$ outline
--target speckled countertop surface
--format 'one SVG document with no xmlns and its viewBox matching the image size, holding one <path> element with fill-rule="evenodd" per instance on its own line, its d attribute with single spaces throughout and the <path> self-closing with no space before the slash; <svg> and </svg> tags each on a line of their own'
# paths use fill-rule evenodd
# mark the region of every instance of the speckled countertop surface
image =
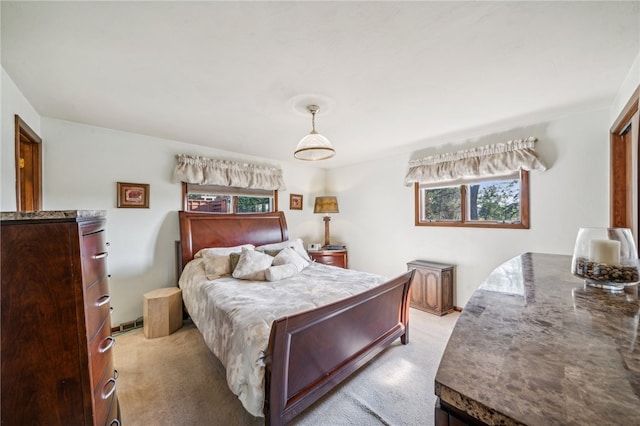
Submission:
<svg viewBox="0 0 640 426">
<path fill-rule="evenodd" d="M 44 211 L 20 212 L 0 212 L 0 220 L 35 220 L 56 219 L 85 218 L 105 216 L 106 214 L 106 210 L 48 210 Z"/>
<path fill-rule="evenodd" d="M 495 270 L 472 296 L 459 318 L 444 353 L 435 378 L 435 393 L 444 401 L 489 424 L 519 425 L 602 425 L 607 424 L 640 425 L 640 308 L 637 285 L 628 287 L 623 295 L 583 286 L 583 281 L 570 274 L 571 256 L 528 253 L 506 262 Z"/>
</svg>

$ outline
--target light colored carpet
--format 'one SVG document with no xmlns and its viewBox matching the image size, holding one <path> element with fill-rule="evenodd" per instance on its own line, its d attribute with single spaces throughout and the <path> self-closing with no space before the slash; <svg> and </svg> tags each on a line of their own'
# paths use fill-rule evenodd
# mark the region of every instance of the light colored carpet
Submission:
<svg viewBox="0 0 640 426">
<path fill-rule="evenodd" d="M 246 412 L 237 398 L 227 387 L 224 368 L 206 346 L 200 334 L 192 323 L 186 322 L 185 326 L 170 336 L 148 340 L 140 329 L 116 335 L 115 364 L 119 374 L 117 391 L 121 407 L 123 424 L 127 426 L 193 425 L 257 426 L 264 424 L 264 419 L 251 416 Z M 434 399 L 434 376 L 442 354 L 459 314 L 454 313 L 439 317 L 411 308 L 410 317 L 410 343 L 404 347 L 398 340 L 350 378 L 290 423 L 299 426 L 332 425 L 433 425 Z"/>
</svg>

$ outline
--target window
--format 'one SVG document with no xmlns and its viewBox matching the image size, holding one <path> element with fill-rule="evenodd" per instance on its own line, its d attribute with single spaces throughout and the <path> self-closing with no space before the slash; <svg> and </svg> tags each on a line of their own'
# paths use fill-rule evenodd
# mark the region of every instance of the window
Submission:
<svg viewBox="0 0 640 426">
<path fill-rule="evenodd" d="M 416 201 L 415 224 L 421 226 L 456 226 L 479 227 L 516 228 L 529 229 L 529 204 L 528 171 L 522 171 L 511 176 L 470 181 L 459 185 L 441 186 L 415 183 L 415 197 Z"/>
<path fill-rule="evenodd" d="M 183 183 L 183 195 L 184 203 L 183 210 L 188 211 L 215 213 L 236 213 L 240 214 L 245 213 L 255 213 L 272 212 L 277 210 L 277 191 L 273 190 L 259 190 L 247 188 L 240 188 L 210 185 L 200 185 Z"/>
</svg>

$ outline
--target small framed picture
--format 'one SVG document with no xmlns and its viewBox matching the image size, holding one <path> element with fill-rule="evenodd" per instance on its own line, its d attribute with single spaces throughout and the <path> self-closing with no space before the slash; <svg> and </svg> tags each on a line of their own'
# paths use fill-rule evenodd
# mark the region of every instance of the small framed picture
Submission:
<svg viewBox="0 0 640 426">
<path fill-rule="evenodd" d="M 130 183 L 122 182 L 117 182 L 117 208 L 149 208 L 150 188 L 149 184 Z"/>
<path fill-rule="evenodd" d="M 303 208 L 303 195 L 297 194 L 290 194 L 290 209 L 293 210 L 302 210 Z"/>
</svg>

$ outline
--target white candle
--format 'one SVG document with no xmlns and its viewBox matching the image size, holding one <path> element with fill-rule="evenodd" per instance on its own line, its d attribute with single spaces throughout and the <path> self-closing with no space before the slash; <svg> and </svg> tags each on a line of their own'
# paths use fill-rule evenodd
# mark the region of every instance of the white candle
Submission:
<svg viewBox="0 0 640 426">
<path fill-rule="evenodd" d="M 613 240 L 591 240 L 590 244 L 589 261 L 611 265 L 619 265 L 620 261 L 620 242 Z"/>
</svg>

